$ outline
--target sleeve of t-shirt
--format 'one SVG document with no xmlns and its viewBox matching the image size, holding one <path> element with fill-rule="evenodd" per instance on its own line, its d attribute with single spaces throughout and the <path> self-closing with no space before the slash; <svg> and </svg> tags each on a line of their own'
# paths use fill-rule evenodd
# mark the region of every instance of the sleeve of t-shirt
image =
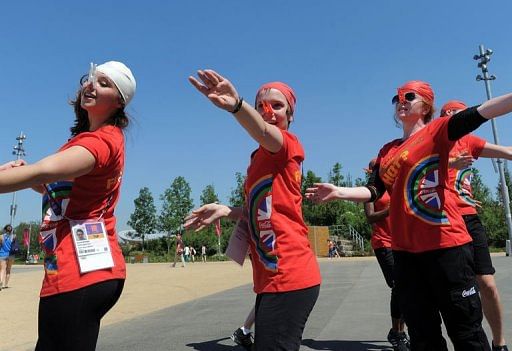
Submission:
<svg viewBox="0 0 512 351">
<path fill-rule="evenodd" d="M 80 134 L 74 138 L 66 145 L 65 149 L 74 146 L 80 146 L 86 148 L 94 157 L 96 161 L 95 168 L 101 168 L 107 165 L 111 155 L 115 153 L 114 146 L 109 136 L 102 133 L 94 132 L 85 132 Z"/>
<path fill-rule="evenodd" d="M 262 147 L 261 148 L 263 151 L 278 163 L 284 163 L 292 158 L 296 158 L 299 163 L 304 160 L 304 152 L 300 143 L 297 137 L 293 134 L 287 131 L 280 130 L 282 134 L 283 138 L 283 144 L 281 148 L 278 152 L 274 153 L 271 152 Z"/>
<path fill-rule="evenodd" d="M 486 140 L 471 134 L 464 136 L 464 140 L 467 146 L 467 147 L 469 154 L 475 158 L 478 158 L 483 150 L 486 143 Z"/>
</svg>

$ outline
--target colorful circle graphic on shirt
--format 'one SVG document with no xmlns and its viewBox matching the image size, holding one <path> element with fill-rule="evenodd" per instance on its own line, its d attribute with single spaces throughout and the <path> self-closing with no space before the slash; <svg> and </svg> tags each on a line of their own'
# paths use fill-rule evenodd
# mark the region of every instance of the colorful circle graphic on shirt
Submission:
<svg viewBox="0 0 512 351">
<path fill-rule="evenodd" d="M 268 175 L 258 180 L 249 191 L 249 225 L 252 239 L 255 244 L 256 252 L 259 260 L 267 270 L 276 272 L 278 268 L 278 259 L 274 252 L 275 248 L 276 237 L 273 229 L 271 220 L 272 210 L 272 175 Z"/>
<path fill-rule="evenodd" d="M 473 197 L 471 183 L 473 179 L 473 173 L 470 167 L 457 172 L 456 179 L 454 185 L 454 187 L 458 194 L 460 199 L 471 206 L 476 207 L 476 202 Z"/>
<path fill-rule="evenodd" d="M 442 188 L 439 178 L 439 159 L 438 155 L 431 155 L 419 161 L 416 165 L 412 167 L 406 180 L 406 186 L 404 190 L 404 196 L 407 207 L 417 217 L 423 221 L 435 225 L 445 225 L 449 223 L 446 213 L 443 210 Z"/>
</svg>

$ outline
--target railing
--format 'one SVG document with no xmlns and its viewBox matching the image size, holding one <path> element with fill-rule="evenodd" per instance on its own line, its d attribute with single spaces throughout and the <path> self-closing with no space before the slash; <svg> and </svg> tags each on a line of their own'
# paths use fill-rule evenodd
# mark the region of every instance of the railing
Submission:
<svg viewBox="0 0 512 351">
<path fill-rule="evenodd" d="M 348 236 L 349 238 L 360 251 L 364 253 L 365 247 L 364 243 L 365 239 L 350 225 L 334 225 L 329 227 L 330 235 L 339 235 L 344 237 Z"/>
</svg>

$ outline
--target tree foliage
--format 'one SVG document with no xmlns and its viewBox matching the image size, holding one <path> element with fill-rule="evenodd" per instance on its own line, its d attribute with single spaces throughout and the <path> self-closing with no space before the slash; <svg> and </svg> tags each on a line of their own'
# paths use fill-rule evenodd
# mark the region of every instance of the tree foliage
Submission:
<svg viewBox="0 0 512 351">
<path fill-rule="evenodd" d="M 236 172 L 235 174 L 236 182 L 236 186 L 235 188 L 231 190 L 231 194 L 229 198 L 229 204 L 234 207 L 239 207 L 244 205 L 245 200 L 244 185 L 246 178 L 246 176 L 241 174 L 240 172 Z"/>
<path fill-rule="evenodd" d="M 142 250 L 144 250 L 145 235 L 148 234 L 154 233 L 157 226 L 156 208 L 154 202 L 153 196 L 147 187 L 142 187 L 139 192 L 139 196 L 134 201 L 135 208 L 134 212 L 130 216 L 130 220 L 126 223 L 129 225 L 136 231 L 134 236 L 142 238 Z"/>
<path fill-rule="evenodd" d="M 185 218 L 193 207 L 193 202 L 191 198 L 191 187 L 183 176 L 179 176 L 174 179 L 169 188 L 164 191 L 164 193 L 159 197 L 162 202 L 162 209 L 159 218 L 159 227 L 161 230 L 169 233 L 181 230 Z"/>
</svg>

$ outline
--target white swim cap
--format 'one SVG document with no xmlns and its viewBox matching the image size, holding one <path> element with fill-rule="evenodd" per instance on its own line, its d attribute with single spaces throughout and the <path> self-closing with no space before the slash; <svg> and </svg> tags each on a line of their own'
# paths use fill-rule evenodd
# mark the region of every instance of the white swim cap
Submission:
<svg viewBox="0 0 512 351">
<path fill-rule="evenodd" d="M 109 61 L 105 63 L 97 66 L 97 71 L 101 72 L 113 81 L 117 88 L 121 94 L 126 106 L 132 99 L 135 93 L 136 87 L 136 82 L 134 77 L 131 71 L 127 66 L 120 62 L 116 61 Z"/>
</svg>

